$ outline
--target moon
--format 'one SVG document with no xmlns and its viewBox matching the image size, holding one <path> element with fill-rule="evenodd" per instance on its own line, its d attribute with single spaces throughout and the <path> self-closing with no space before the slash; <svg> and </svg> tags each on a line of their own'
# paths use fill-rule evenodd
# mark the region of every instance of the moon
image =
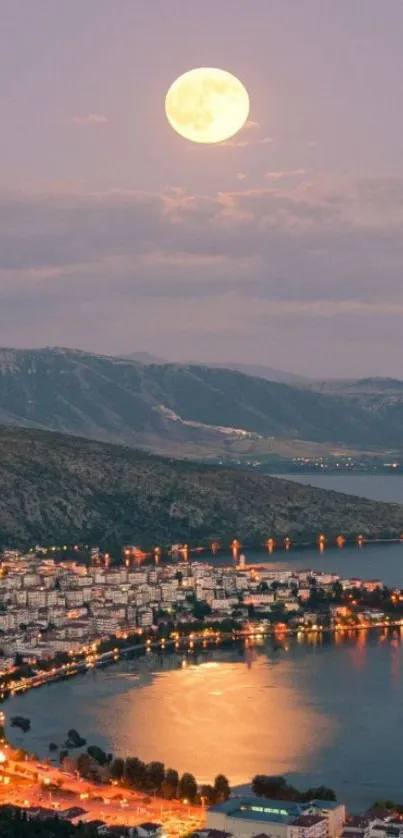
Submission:
<svg viewBox="0 0 403 838">
<path fill-rule="evenodd" d="M 171 85 L 166 96 L 165 105 L 166 116 L 171 126 L 179 135 L 192 142 L 206 144 L 216 144 L 229 139 L 239 132 L 248 119 L 250 107 L 249 95 L 241 81 L 225 70 L 214 68 L 197 68 L 183 74 Z"/>
</svg>

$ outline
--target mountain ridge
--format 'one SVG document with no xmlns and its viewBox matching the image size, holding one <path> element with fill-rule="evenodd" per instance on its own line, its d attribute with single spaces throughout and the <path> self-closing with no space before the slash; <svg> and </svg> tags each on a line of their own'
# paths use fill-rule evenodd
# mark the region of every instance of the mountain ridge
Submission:
<svg viewBox="0 0 403 838">
<path fill-rule="evenodd" d="M 344 384 L 323 384 L 324 393 L 311 386 L 299 387 L 249 376 L 241 372 L 213 367 L 172 364 L 145 364 L 120 358 L 57 347 L 34 350 L 0 348 L 0 424 L 42 428 L 155 450 L 207 453 L 211 450 L 224 454 L 249 440 L 250 449 L 273 449 L 276 439 L 370 450 L 403 449 L 403 393 L 387 394 L 371 385 L 368 393 L 358 386 Z"/>
</svg>

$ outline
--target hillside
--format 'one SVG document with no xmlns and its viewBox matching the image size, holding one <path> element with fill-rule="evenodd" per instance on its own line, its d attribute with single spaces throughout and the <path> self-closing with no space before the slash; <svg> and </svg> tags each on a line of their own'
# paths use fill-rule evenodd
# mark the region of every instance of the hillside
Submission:
<svg viewBox="0 0 403 838">
<path fill-rule="evenodd" d="M 194 544 L 218 539 L 227 544 L 235 537 L 251 546 L 261 544 L 268 536 L 281 537 L 288 535 L 299 540 L 313 541 L 322 530 L 330 537 L 342 532 L 348 537 L 359 534 L 398 536 L 403 529 L 403 506 L 378 503 L 277 479 L 234 470 L 164 459 L 131 449 L 53 433 L 3 427 L 0 431 L 0 541 L 4 544 L 58 543 L 80 541 L 103 545 L 111 543 L 134 543 L 142 546 L 163 545 L 185 541 Z"/>
<path fill-rule="evenodd" d="M 216 368 L 237 371 L 253 377 L 259 377 L 270 381 L 296 385 L 311 381 L 307 377 L 288 372 L 260 364 L 252 364 L 232 362 L 203 362 L 199 361 L 189 361 L 185 364 L 180 364 L 176 362 L 179 365 Z M 147 365 L 154 364 L 162 365 L 174 363 L 146 351 L 137 351 L 120 357 Z"/>
<path fill-rule="evenodd" d="M 203 365 L 214 368 L 226 369 L 243 373 L 250 376 L 262 378 L 269 381 L 294 385 L 304 384 L 305 382 L 309 382 L 309 378 L 267 366 L 261 364 L 228 362 L 226 363 L 219 362 L 212 363 L 210 362 Z M 201 362 L 191 362 L 191 365 L 201 366 Z"/>
<path fill-rule="evenodd" d="M 0 424 L 42 428 L 155 450 L 193 455 L 207 453 L 210 448 L 224 453 L 246 438 L 267 440 L 269 448 L 275 438 L 371 449 L 403 446 L 402 424 L 399 416 L 378 414 L 368 410 L 341 394 L 320 393 L 309 389 L 272 382 L 234 371 L 198 366 L 143 364 L 137 362 L 63 349 L 26 350 L 0 349 Z"/>
</svg>

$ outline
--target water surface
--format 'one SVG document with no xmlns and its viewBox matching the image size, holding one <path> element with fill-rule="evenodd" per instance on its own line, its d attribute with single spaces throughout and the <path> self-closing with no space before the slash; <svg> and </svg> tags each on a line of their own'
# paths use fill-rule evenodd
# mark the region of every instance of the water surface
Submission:
<svg viewBox="0 0 403 838">
<path fill-rule="evenodd" d="M 91 673 L 12 698 L 5 706 L 7 715 L 28 715 L 32 720 L 32 731 L 26 735 L 15 729 L 8 730 L 14 742 L 26 745 L 41 755 L 47 755 L 49 741 L 62 742 L 69 727 L 75 727 L 90 741 L 120 755 L 137 755 L 146 761 L 160 760 L 180 771 L 189 770 L 201 781 L 209 781 L 222 770 L 234 785 L 247 783 L 255 773 L 286 774 L 301 787 L 324 783 L 336 789 L 339 797 L 360 811 L 379 798 L 402 799 L 403 739 L 403 657 L 400 634 L 388 635 L 374 632 L 351 637 L 306 641 L 291 640 L 274 646 L 272 640 L 247 654 L 243 648 L 217 649 L 184 660 L 172 654 L 163 658 L 147 658 Z M 403 587 L 403 544 L 328 549 L 321 555 L 317 549 L 292 549 L 289 553 L 277 552 L 270 559 L 264 550 L 246 556 L 249 562 L 264 562 L 276 568 L 308 568 L 334 571 L 345 577 L 380 578 L 387 584 Z M 403 502 L 403 476 L 297 475 L 298 481 L 381 500 Z M 220 562 L 230 562 L 230 557 L 219 557 Z"/>
</svg>

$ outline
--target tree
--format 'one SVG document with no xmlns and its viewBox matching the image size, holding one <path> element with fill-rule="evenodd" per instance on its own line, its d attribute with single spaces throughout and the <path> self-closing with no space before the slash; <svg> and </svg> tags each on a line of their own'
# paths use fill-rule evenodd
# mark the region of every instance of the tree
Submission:
<svg viewBox="0 0 403 838">
<path fill-rule="evenodd" d="M 205 805 L 209 806 L 217 802 L 217 796 L 215 788 L 211 784 L 201 785 L 200 794 L 200 798 L 204 807 Z"/>
<path fill-rule="evenodd" d="M 178 793 L 179 781 L 179 776 L 177 771 L 173 769 L 167 769 L 164 781 L 161 788 L 162 793 L 164 798 L 169 800 L 177 797 Z"/>
<path fill-rule="evenodd" d="M 144 788 L 147 775 L 146 764 L 136 757 L 131 758 L 126 758 L 125 765 L 124 777 L 131 786 L 138 788 Z"/>
<path fill-rule="evenodd" d="M 206 602 L 202 601 L 196 600 L 193 606 L 193 614 L 195 618 L 199 620 L 203 620 L 207 616 L 211 615 L 211 607 Z"/>
<path fill-rule="evenodd" d="M 308 801 L 318 799 L 316 800 L 336 801 L 336 795 L 333 789 L 324 786 L 310 788 L 305 792 L 300 795 L 302 801 Z"/>
<path fill-rule="evenodd" d="M 69 729 L 67 734 L 68 738 L 66 744 L 69 748 L 78 748 L 86 746 L 86 740 L 82 737 L 80 735 L 77 730 L 73 729 Z"/>
<path fill-rule="evenodd" d="M 192 801 L 196 797 L 197 791 L 197 784 L 195 778 L 192 774 L 185 772 L 182 776 L 179 783 L 179 796 L 184 799 Z"/>
<path fill-rule="evenodd" d="M 92 745 L 87 748 L 88 755 L 100 765 L 103 766 L 108 763 L 108 757 L 106 753 L 99 747 L 95 745 Z"/>
<path fill-rule="evenodd" d="M 214 785 L 214 789 L 217 799 L 222 801 L 227 800 L 230 796 L 231 791 L 228 779 L 225 775 L 220 774 L 215 778 Z"/>
<path fill-rule="evenodd" d="M 341 583 L 338 580 L 333 583 L 332 587 L 333 595 L 334 599 L 338 602 L 342 601 L 343 597 L 343 587 Z"/>
<path fill-rule="evenodd" d="M 77 770 L 81 776 L 87 779 L 91 777 L 92 768 L 92 764 L 90 756 L 86 753 L 83 753 L 78 756 L 77 761 Z"/>
<path fill-rule="evenodd" d="M 123 779 L 124 775 L 125 767 L 125 761 L 121 758 L 116 758 L 111 762 L 110 769 L 110 774 L 111 778 L 119 781 Z"/>
<path fill-rule="evenodd" d="M 156 791 L 160 790 L 165 778 L 165 768 L 163 763 L 159 762 L 152 762 L 146 766 L 147 783 L 151 789 Z"/>
<path fill-rule="evenodd" d="M 280 776 L 272 776 L 258 775 L 253 778 L 252 785 L 253 792 L 258 796 L 279 800 L 282 799 L 287 799 L 287 795 L 290 795 L 289 800 L 295 799 L 296 790 L 287 784 L 286 779 Z"/>
</svg>

